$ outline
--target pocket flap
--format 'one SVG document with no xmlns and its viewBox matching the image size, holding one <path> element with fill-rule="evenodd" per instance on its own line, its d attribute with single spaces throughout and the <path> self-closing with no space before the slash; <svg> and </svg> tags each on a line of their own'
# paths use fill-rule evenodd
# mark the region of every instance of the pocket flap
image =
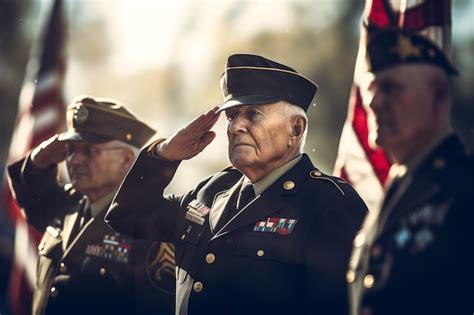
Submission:
<svg viewBox="0 0 474 315">
<path fill-rule="evenodd" d="M 38 251 L 39 255 L 51 257 L 53 250 L 57 249 L 61 249 L 62 240 L 62 236 L 61 235 L 60 230 L 57 229 L 51 226 L 48 226 L 38 246 Z"/>
</svg>

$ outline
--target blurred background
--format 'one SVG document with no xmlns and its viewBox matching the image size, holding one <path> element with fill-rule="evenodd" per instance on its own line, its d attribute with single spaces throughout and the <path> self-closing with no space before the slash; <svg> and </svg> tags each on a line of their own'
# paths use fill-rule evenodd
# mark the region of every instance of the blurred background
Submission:
<svg viewBox="0 0 474 315">
<path fill-rule="evenodd" d="M 317 83 L 319 87 L 313 106 L 309 110 L 309 132 L 305 150 L 321 170 L 331 173 L 334 165 L 340 135 L 345 118 L 359 40 L 359 25 L 365 1 L 323 0 L 184 1 L 122 0 L 64 0 L 63 43 L 64 79 L 61 84 L 65 102 L 80 94 L 115 98 L 123 102 L 139 116 L 158 130 L 158 136 L 165 137 L 203 111 L 222 102 L 219 81 L 227 56 L 234 53 L 248 53 L 259 54 L 292 67 Z M 0 178 L 4 177 L 4 167 L 8 158 L 12 136 L 19 109 L 19 95 L 24 83 L 32 48 L 36 45 L 45 18 L 41 10 L 50 0 L 0 0 Z M 474 0 L 452 0 L 452 27 L 453 59 L 462 75 L 454 80 L 455 104 L 453 111 L 454 125 L 471 150 L 474 146 Z M 214 129 L 218 135 L 214 142 L 198 157 L 182 164 L 169 190 L 180 194 L 193 187 L 198 180 L 228 165 L 225 120 L 222 116 Z M 13 228 L 4 206 L 0 206 L 0 248 L 2 259 L 0 267 L 0 298 L 4 298 L 13 243 Z M 9 314 L 4 301 L 0 301 L 0 314 Z"/>
</svg>

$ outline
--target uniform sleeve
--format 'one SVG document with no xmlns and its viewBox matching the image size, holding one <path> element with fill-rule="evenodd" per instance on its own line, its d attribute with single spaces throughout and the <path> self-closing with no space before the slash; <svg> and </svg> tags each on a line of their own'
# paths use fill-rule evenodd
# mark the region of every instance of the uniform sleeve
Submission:
<svg viewBox="0 0 474 315">
<path fill-rule="evenodd" d="M 64 212 L 68 209 L 67 205 L 79 200 L 80 196 L 69 186 L 63 186 L 58 183 L 57 178 L 57 166 L 54 165 L 45 169 L 39 169 L 34 166 L 29 155 L 22 159 L 8 166 L 8 170 L 9 180 L 16 199 L 18 203 L 23 209 L 29 224 L 42 232 L 46 229 L 46 226 L 52 222 L 54 218 L 64 218 Z"/>
<path fill-rule="evenodd" d="M 114 229 L 135 238 L 172 242 L 176 241 L 178 233 L 184 224 L 184 215 L 187 203 L 194 198 L 199 187 L 183 196 L 170 195 L 165 197 L 162 193 L 173 177 L 181 161 L 168 161 L 155 158 L 148 154 L 146 147 L 140 154 L 137 160 L 123 181 L 105 217 L 106 222 Z"/>
<path fill-rule="evenodd" d="M 315 204 L 318 208 L 320 214 L 314 217 L 305 246 L 305 265 L 307 273 L 307 291 L 309 295 L 308 301 L 312 304 L 306 307 L 325 314 L 348 314 L 347 291 L 345 276 L 354 237 L 360 226 L 367 212 L 366 206 L 360 198 L 348 184 L 342 184 L 343 190 L 329 189 L 323 193 L 324 197 Z"/>
</svg>

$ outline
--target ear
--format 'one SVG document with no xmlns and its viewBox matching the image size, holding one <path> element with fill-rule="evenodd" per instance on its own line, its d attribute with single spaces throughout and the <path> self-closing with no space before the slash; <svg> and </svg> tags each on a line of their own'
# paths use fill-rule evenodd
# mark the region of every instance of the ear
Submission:
<svg viewBox="0 0 474 315">
<path fill-rule="evenodd" d="M 131 149 L 126 148 L 123 150 L 123 154 L 122 156 L 123 158 L 121 168 L 121 172 L 123 173 L 124 177 L 125 175 L 131 167 L 135 160 L 135 158 L 134 154 Z"/>
<path fill-rule="evenodd" d="M 294 146 L 299 142 L 303 135 L 306 128 L 307 123 L 306 119 L 302 116 L 298 116 L 293 119 L 291 126 L 291 130 L 289 140 L 289 146 Z"/>
</svg>

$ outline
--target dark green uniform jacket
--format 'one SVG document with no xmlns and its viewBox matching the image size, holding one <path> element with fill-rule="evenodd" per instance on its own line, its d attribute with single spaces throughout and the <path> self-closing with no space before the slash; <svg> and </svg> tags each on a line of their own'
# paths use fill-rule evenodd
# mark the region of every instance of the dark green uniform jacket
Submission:
<svg viewBox="0 0 474 315">
<path fill-rule="evenodd" d="M 406 175 L 392 194 L 390 188 L 387 196 L 393 196 L 385 201 L 380 213 L 370 213 L 356 239 L 347 277 L 351 285 L 350 289 L 352 314 L 394 315 L 405 314 L 471 314 L 474 310 L 474 230 L 472 226 L 474 222 L 474 160 L 466 155 L 458 139 L 453 135 L 441 142 L 414 171 Z"/>
<path fill-rule="evenodd" d="M 352 241 L 366 213 L 366 206 L 350 186 L 337 178 L 324 175 L 316 169 L 306 155 L 289 171 L 278 179 L 259 196 L 236 214 L 230 214 L 236 209 L 236 198 L 245 176 L 234 168 L 228 168 L 204 180 L 193 190 L 183 196 L 163 196 L 163 191 L 173 176 L 180 162 L 169 162 L 153 158 L 144 150 L 127 176 L 113 202 L 105 219 L 111 226 L 121 232 L 134 236 L 176 243 L 177 283 L 177 314 L 341 314 L 344 310 L 347 298 L 344 278 Z M 222 218 L 228 222 L 212 232 L 208 217 L 223 209 Z"/>
<path fill-rule="evenodd" d="M 43 171 L 35 168 L 28 157 L 9 166 L 8 172 L 18 202 L 24 209 L 29 223 L 44 234 L 39 245 L 39 257 L 33 303 L 33 314 L 62 314 L 172 314 L 174 307 L 175 278 L 174 273 L 174 245 L 149 241 L 136 241 L 111 229 L 103 220 L 107 207 L 78 230 L 79 213 L 87 200 L 69 185 L 64 186 L 58 185 L 56 178 L 57 172 L 56 166 Z"/>
</svg>

